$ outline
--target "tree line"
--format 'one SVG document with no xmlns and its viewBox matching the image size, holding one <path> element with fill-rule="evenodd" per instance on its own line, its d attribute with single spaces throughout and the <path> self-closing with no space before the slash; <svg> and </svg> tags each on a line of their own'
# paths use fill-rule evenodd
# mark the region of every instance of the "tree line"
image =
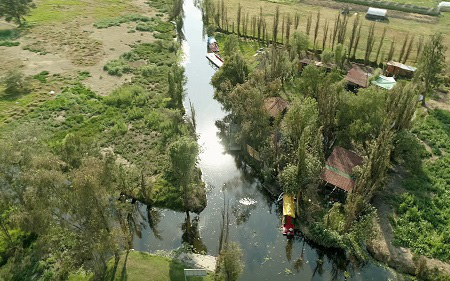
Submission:
<svg viewBox="0 0 450 281">
<path fill-rule="evenodd" d="M 223 0 L 215 2 L 211 0 L 205 0 L 203 4 L 203 18 L 206 25 L 212 25 L 219 31 L 237 34 L 238 36 L 256 40 L 268 46 L 273 43 L 290 45 L 294 33 L 298 31 L 305 33 L 312 42 L 309 48 L 315 52 L 323 52 L 329 49 L 333 51 L 339 44 L 345 48 L 346 58 L 353 60 L 361 60 L 366 64 L 373 63 L 377 64 L 386 61 L 394 60 L 404 63 L 408 61 L 416 63 L 423 49 L 424 36 L 410 35 L 408 31 L 403 40 L 395 36 L 391 38 L 387 54 L 384 47 L 386 39 L 387 26 L 384 28 L 379 38 L 374 34 L 378 27 L 376 23 L 372 23 L 368 26 L 363 26 L 367 33 L 366 39 L 362 37 L 363 22 L 358 14 L 351 21 L 349 15 L 338 13 L 334 21 L 322 20 L 320 9 L 315 16 L 311 13 L 307 14 L 305 30 L 300 30 L 299 24 L 302 16 L 297 12 L 293 15 L 289 13 L 280 13 L 280 8 L 276 7 L 273 17 L 264 15 L 261 6 L 258 15 L 251 15 L 243 10 L 243 7 L 239 4 L 235 21 L 232 15 L 228 16 L 228 9 Z M 363 40 L 366 48 L 360 47 Z M 272 26 L 269 23 L 268 17 L 272 20 Z M 362 57 L 357 57 L 360 51 Z M 410 57 L 414 54 L 414 60 Z"/>
</svg>

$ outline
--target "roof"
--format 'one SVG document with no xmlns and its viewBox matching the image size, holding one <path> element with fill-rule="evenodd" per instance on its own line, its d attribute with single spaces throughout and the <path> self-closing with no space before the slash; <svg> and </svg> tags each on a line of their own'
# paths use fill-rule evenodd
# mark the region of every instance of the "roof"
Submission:
<svg viewBox="0 0 450 281">
<path fill-rule="evenodd" d="M 388 90 L 392 89 L 395 85 L 396 84 L 396 80 L 392 77 L 388 77 L 381 75 L 376 79 L 371 82 L 371 83 L 380 87 Z"/>
<path fill-rule="evenodd" d="M 264 107 L 270 116 L 275 118 L 276 117 L 282 114 L 287 109 L 289 105 L 287 101 L 286 101 L 280 97 L 270 97 L 264 100 Z"/>
<path fill-rule="evenodd" d="M 417 70 L 417 68 L 415 67 L 410 66 L 403 64 L 399 62 L 391 61 L 390 60 L 387 64 L 388 66 L 392 66 L 400 68 L 404 70 L 413 72 Z"/>
<path fill-rule="evenodd" d="M 362 164 L 364 160 L 360 156 L 353 152 L 344 148 L 338 146 L 334 148 L 332 153 L 327 160 L 324 171 L 320 176 L 322 180 L 339 188 L 348 192 L 352 190 L 354 186 L 354 181 L 351 177 L 352 172 L 355 167 Z"/>
<path fill-rule="evenodd" d="M 368 87 L 368 79 L 371 75 L 358 66 L 357 65 L 353 65 L 351 69 L 348 72 L 345 78 L 348 82 L 355 84 L 362 87 Z"/>
<path fill-rule="evenodd" d="M 440 2 L 438 5 L 439 8 L 444 7 L 450 7 L 450 2 L 448 2 L 442 1 L 444 2 Z"/>
<path fill-rule="evenodd" d="M 374 8 L 370 7 L 367 12 L 368 15 L 370 15 L 382 17 L 386 17 L 387 13 L 387 10 L 385 9 Z"/>
</svg>

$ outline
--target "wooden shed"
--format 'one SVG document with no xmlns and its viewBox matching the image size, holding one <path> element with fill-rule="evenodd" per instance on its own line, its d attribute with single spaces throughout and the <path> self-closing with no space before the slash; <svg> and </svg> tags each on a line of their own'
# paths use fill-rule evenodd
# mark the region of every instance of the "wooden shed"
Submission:
<svg viewBox="0 0 450 281">
<path fill-rule="evenodd" d="M 355 167 L 361 165 L 363 162 L 363 158 L 358 155 L 354 152 L 338 146 L 333 149 L 333 151 L 329 157 L 326 162 L 325 168 L 323 172 L 320 177 L 324 181 L 328 184 L 341 190 L 348 192 L 352 192 L 355 182 L 351 175 Z"/>
<path fill-rule="evenodd" d="M 393 61 L 389 61 L 387 64 L 386 71 L 386 76 L 399 76 L 409 78 L 413 78 L 414 74 L 417 69 L 416 67 L 409 66 L 402 63 Z"/>
</svg>

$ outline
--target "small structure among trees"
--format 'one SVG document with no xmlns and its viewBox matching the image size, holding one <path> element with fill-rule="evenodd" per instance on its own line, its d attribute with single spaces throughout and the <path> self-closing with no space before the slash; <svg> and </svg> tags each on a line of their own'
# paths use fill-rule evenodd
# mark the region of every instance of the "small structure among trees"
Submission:
<svg viewBox="0 0 450 281">
<path fill-rule="evenodd" d="M 270 117 L 274 119 L 280 116 L 285 114 L 287 112 L 289 105 L 289 103 L 280 97 L 269 97 L 264 100 L 264 107 Z"/>
<path fill-rule="evenodd" d="M 351 192 L 355 184 L 354 180 L 352 176 L 353 169 L 363 163 L 363 158 L 356 154 L 356 153 L 341 147 L 336 146 L 333 151 L 327 160 L 325 164 L 325 168 L 323 172 L 319 177 L 328 184 L 347 192 Z"/>
<path fill-rule="evenodd" d="M 367 12 L 366 15 L 366 19 L 373 20 L 383 20 L 381 21 L 387 20 L 387 10 L 385 9 L 374 8 L 370 7 Z"/>
<path fill-rule="evenodd" d="M 408 78 L 412 78 L 417 69 L 416 67 L 409 66 L 402 63 L 393 61 L 389 61 L 387 64 L 386 73 L 387 76 L 399 76 Z"/>
<path fill-rule="evenodd" d="M 349 85 L 349 89 L 352 90 L 359 88 L 367 88 L 369 85 L 369 81 L 370 73 L 365 70 L 359 66 L 355 64 L 354 64 L 345 77 L 345 79 Z"/>
</svg>

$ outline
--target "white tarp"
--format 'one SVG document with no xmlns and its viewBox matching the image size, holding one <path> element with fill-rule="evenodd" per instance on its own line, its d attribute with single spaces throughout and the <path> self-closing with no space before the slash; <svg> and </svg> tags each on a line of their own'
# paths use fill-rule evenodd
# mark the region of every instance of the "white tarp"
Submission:
<svg viewBox="0 0 450 281">
<path fill-rule="evenodd" d="M 386 17 L 387 13 L 387 10 L 385 9 L 374 8 L 370 7 L 367 12 L 367 14 L 373 16 Z"/>
</svg>

